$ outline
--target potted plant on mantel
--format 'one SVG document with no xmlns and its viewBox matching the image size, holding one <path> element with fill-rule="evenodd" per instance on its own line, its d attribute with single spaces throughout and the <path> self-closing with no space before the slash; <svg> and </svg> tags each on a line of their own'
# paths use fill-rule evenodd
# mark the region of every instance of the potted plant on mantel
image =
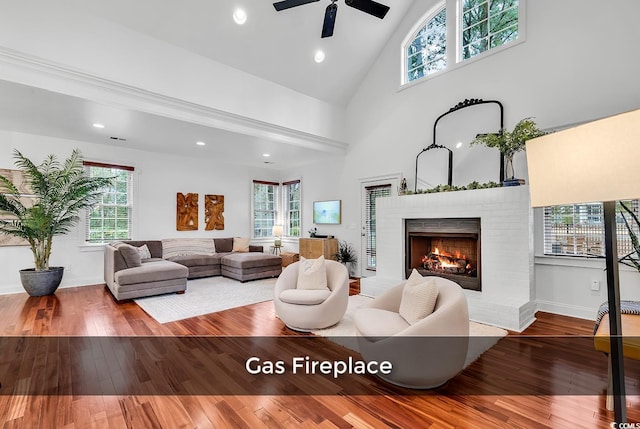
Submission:
<svg viewBox="0 0 640 429">
<path fill-rule="evenodd" d="M 357 263 L 357 254 L 355 250 L 351 244 L 344 241 L 338 241 L 338 251 L 334 256 L 337 262 L 343 263 L 346 267 L 351 277 L 353 273 L 354 268 Z"/>
<path fill-rule="evenodd" d="M 524 184 L 524 179 L 516 179 L 513 166 L 513 158 L 516 153 L 525 150 L 525 141 L 547 134 L 539 129 L 534 121 L 530 118 L 524 118 L 517 123 L 512 131 L 510 132 L 503 128 L 496 134 L 487 134 L 479 135 L 470 143 L 471 145 L 482 144 L 488 147 L 497 148 L 504 158 L 505 174 L 505 179 L 504 186 L 514 186 Z"/>
<path fill-rule="evenodd" d="M 49 155 L 40 165 L 36 165 L 17 150 L 14 150 L 15 164 L 22 173 L 22 178 L 29 191 L 25 194 L 7 177 L 0 175 L 0 214 L 5 219 L 0 219 L 0 233 L 18 237 L 28 242 L 34 258 L 35 268 L 24 269 L 20 271 L 21 283 L 30 296 L 40 296 L 53 294 L 57 289 L 62 279 L 64 267 L 49 267 L 53 236 L 68 233 L 79 221 L 78 215 L 81 211 L 91 207 L 99 201 L 102 190 L 112 184 L 112 178 L 93 178 L 85 175 L 83 164 L 79 150 L 75 149 L 62 165 L 54 155 Z"/>
</svg>

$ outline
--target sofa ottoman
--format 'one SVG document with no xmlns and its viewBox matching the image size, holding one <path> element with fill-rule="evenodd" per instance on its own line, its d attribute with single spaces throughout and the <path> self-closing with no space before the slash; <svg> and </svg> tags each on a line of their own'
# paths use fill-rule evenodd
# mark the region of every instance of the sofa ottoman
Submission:
<svg viewBox="0 0 640 429">
<path fill-rule="evenodd" d="M 130 299 L 147 296 L 174 292 L 178 292 L 186 290 L 187 284 L 188 268 L 180 264 L 160 259 L 142 263 L 139 267 L 128 268 L 114 273 L 114 282 L 108 285 L 112 293 L 117 300 Z"/>
<path fill-rule="evenodd" d="M 188 269 L 188 279 L 194 279 L 204 277 L 221 275 L 221 259 L 225 254 L 216 253 L 212 255 L 196 254 L 180 255 L 167 258 L 167 260 L 178 263 L 187 267 Z"/>
<path fill-rule="evenodd" d="M 221 259 L 221 267 L 222 275 L 231 278 L 244 282 L 246 281 L 279 276 L 282 270 L 282 261 L 280 256 L 254 252 L 243 252 L 224 255 Z"/>
</svg>

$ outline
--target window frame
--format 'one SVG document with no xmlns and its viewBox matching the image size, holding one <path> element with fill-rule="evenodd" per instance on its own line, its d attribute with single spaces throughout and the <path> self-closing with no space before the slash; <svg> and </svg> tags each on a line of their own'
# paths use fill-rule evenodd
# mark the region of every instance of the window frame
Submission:
<svg viewBox="0 0 640 429">
<path fill-rule="evenodd" d="M 84 234 L 83 238 L 84 244 L 89 246 L 106 244 L 111 241 L 118 240 L 129 240 L 133 238 L 134 222 L 134 167 L 122 165 L 103 163 L 91 161 L 83 161 L 83 165 L 88 176 L 91 168 L 100 168 L 106 170 L 118 170 L 127 172 L 127 187 L 126 192 L 127 196 L 127 200 L 126 204 L 118 204 L 117 201 L 113 204 L 105 203 L 102 201 L 98 203 L 92 208 L 85 211 L 85 217 Z M 91 216 L 97 207 L 113 207 L 117 209 L 120 207 L 127 207 L 127 237 L 119 237 L 115 236 L 111 238 L 105 238 L 104 223 L 104 215 L 102 215 L 103 225 L 101 229 L 102 239 L 90 239 L 91 231 Z M 117 225 L 118 220 L 117 215 L 115 221 Z"/>
<path fill-rule="evenodd" d="M 399 90 L 410 88 L 419 83 L 425 82 L 449 72 L 518 45 L 526 41 L 526 6 L 527 0 L 518 0 L 518 35 L 516 39 L 502 45 L 487 50 L 467 59 L 462 59 L 462 0 L 442 0 L 426 11 L 410 30 L 401 43 L 400 85 Z M 408 67 L 407 48 L 415 38 L 420 29 L 424 27 L 443 7 L 447 10 L 446 24 L 447 28 L 446 45 L 446 66 L 441 70 L 410 81 L 408 77 Z"/>
<path fill-rule="evenodd" d="M 404 69 L 403 74 L 407 84 L 408 83 L 425 78 L 446 70 L 449 59 L 448 51 L 449 45 L 448 41 L 449 37 L 448 26 L 449 28 L 446 2 L 443 1 L 429 10 L 424 19 L 420 21 L 420 25 L 414 28 L 413 30 L 403 43 L 403 67 Z M 433 20 L 444 11 L 445 15 L 445 28 L 444 67 L 432 72 L 426 72 L 422 77 L 418 77 L 414 79 L 409 80 L 409 59 L 408 50 L 423 29 L 426 29 Z M 418 54 L 416 52 L 410 56 Z M 422 51 L 417 52 L 421 53 Z"/>
<path fill-rule="evenodd" d="M 278 223 L 279 205 L 280 183 L 271 181 L 257 180 L 254 179 L 251 184 L 251 197 L 252 209 L 251 216 L 252 228 L 251 237 L 257 239 L 273 238 L 272 227 Z M 257 210 L 256 197 L 256 185 L 262 185 L 274 187 L 273 197 L 274 195 L 273 210 Z M 256 220 L 257 222 L 256 214 L 258 211 L 268 213 L 273 213 L 271 226 L 267 228 L 257 228 Z M 256 233 L 257 229 L 266 231 L 267 235 L 257 235 Z"/>
<path fill-rule="evenodd" d="M 362 228 L 366 238 L 366 244 L 363 252 L 365 261 L 364 268 L 370 271 L 376 271 L 377 267 L 377 232 L 376 228 L 377 222 L 377 207 L 375 202 L 377 198 L 391 196 L 393 187 L 392 183 L 386 182 L 384 183 L 372 184 L 364 186 L 365 196 L 365 223 Z"/>
<path fill-rule="evenodd" d="M 272 229 L 274 225 L 283 225 L 283 237 L 296 239 L 302 237 L 302 192 L 301 179 L 297 179 L 281 182 L 253 179 L 251 185 L 251 221 L 252 225 L 251 230 L 251 237 L 254 239 L 264 239 L 273 238 Z M 256 235 L 256 220 L 255 216 L 256 212 L 255 187 L 256 183 L 274 187 L 274 197 L 275 197 L 273 214 L 273 224 L 268 229 L 268 235 Z M 290 221 L 291 213 L 296 211 L 289 208 L 290 203 L 288 189 L 292 184 L 298 184 L 299 188 L 298 213 L 299 228 L 298 235 L 292 235 Z"/>
<path fill-rule="evenodd" d="M 302 198 L 301 179 L 286 181 L 281 184 L 282 188 L 282 203 L 283 223 L 284 237 L 295 238 L 300 238 L 302 234 Z M 290 189 L 292 185 L 298 185 L 298 200 L 297 198 L 298 209 L 296 210 L 291 209 L 291 204 L 296 201 L 290 199 L 291 193 Z M 293 228 L 291 224 L 292 220 L 292 213 L 297 213 L 298 229 L 297 234 L 291 232 Z"/>
<path fill-rule="evenodd" d="M 468 61 L 478 56 L 507 45 L 517 40 L 518 36 L 512 40 L 492 48 L 491 46 L 491 36 L 500 32 L 492 33 L 490 27 L 491 18 L 500 14 L 492 15 L 491 14 L 490 2 L 493 0 L 478 0 L 485 2 L 487 6 L 487 17 L 481 21 L 475 23 L 470 26 L 465 28 L 463 23 L 465 12 L 463 9 L 463 2 L 466 0 L 459 0 L 458 3 L 459 7 L 457 27 L 456 28 L 458 32 L 458 40 L 456 44 L 458 49 L 457 53 L 458 57 L 457 60 L 460 62 Z M 464 34 L 465 30 L 475 27 L 481 24 L 482 21 L 487 21 L 487 35 L 482 39 L 487 38 L 487 48 L 483 51 L 471 56 L 467 58 L 464 58 L 464 47 L 470 45 L 463 45 L 464 41 Z M 517 27 L 518 35 L 520 30 L 520 0 L 513 0 L 518 1 L 518 5 L 516 6 L 518 14 L 518 21 L 515 26 Z M 506 10 L 513 8 L 512 6 Z M 477 6 L 471 9 L 477 8 Z M 505 29 L 499 30 L 504 31 Z M 504 13 L 505 11 L 500 12 Z"/>
<path fill-rule="evenodd" d="M 580 259 L 604 259 L 605 255 L 604 242 L 604 219 L 602 203 L 584 203 L 582 204 L 575 204 L 546 207 L 542 208 L 542 255 L 546 257 L 564 257 Z M 631 241 L 619 210 L 616 210 L 616 229 L 619 258 L 627 255 L 631 250 Z M 564 216 L 573 218 L 570 222 L 563 224 L 567 232 L 559 235 L 567 238 L 567 243 L 558 240 L 558 235 L 552 231 L 552 222 L 549 218 L 554 208 L 565 208 L 568 212 Z M 636 214 L 640 214 L 640 200 L 622 200 L 629 203 Z M 595 247 L 600 248 L 600 253 L 576 252 L 577 248 L 584 248 L 588 250 Z M 561 249 L 573 246 L 574 252 L 565 252 Z M 576 223 L 576 216 L 586 220 L 582 223 Z M 582 234 L 576 231 L 578 225 L 582 225 Z M 592 212 L 594 208 L 598 208 L 597 213 Z"/>
</svg>

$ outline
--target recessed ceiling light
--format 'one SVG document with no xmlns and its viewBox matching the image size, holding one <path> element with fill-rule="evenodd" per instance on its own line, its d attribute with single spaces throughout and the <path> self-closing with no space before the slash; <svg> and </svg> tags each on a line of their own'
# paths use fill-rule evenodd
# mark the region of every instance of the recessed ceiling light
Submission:
<svg viewBox="0 0 640 429">
<path fill-rule="evenodd" d="M 463 143 L 462 142 L 458 142 L 456 145 L 457 150 L 458 149 L 462 147 L 463 145 Z"/>
<path fill-rule="evenodd" d="M 263 157 L 269 157 L 272 156 L 268 153 L 265 153 L 264 152 Z"/>
<path fill-rule="evenodd" d="M 247 15 L 245 11 L 244 10 L 240 8 L 236 8 L 234 11 L 233 16 L 234 21 L 239 25 L 241 25 L 245 23 L 247 19 Z"/>
<path fill-rule="evenodd" d="M 321 63 L 325 58 L 325 53 L 321 50 L 317 50 L 314 56 L 314 61 L 317 63 Z"/>
<path fill-rule="evenodd" d="M 102 124 L 98 123 L 94 123 L 93 126 L 93 127 L 102 129 L 102 128 L 106 127 Z"/>
<path fill-rule="evenodd" d="M 198 141 L 197 140 L 196 145 L 201 146 L 205 146 L 206 144 L 206 143 L 202 141 Z"/>
</svg>

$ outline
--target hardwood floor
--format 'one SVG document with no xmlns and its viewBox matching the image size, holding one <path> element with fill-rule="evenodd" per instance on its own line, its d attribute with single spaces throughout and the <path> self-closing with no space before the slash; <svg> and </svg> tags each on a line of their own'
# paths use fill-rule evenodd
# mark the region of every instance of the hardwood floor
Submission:
<svg viewBox="0 0 640 429">
<path fill-rule="evenodd" d="M 606 358 L 592 351 L 593 322 L 538 312 L 536 322 L 521 335 L 512 333 L 488 351 L 442 388 L 421 394 L 389 385 L 372 377 L 361 378 L 362 389 L 367 395 L 347 395 L 338 387 L 333 394 L 307 395 L 239 395 L 204 394 L 183 379 L 200 364 L 189 361 L 182 370 L 169 371 L 166 376 L 173 379 L 176 388 L 195 389 L 178 395 L 10 394 L 6 383 L 0 390 L 0 427 L 7 428 L 176 428 L 180 427 L 279 428 L 444 428 L 449 427 L 472 428 L 508 427 L 535 428 L 608 428 L 613 414 L 605 410 Z M 96 337 L 255 336 L 298 337 L 302 335 L 287 329 L 274 315 L 272 302 L 267 302 L 161 325 L 132 302 L 116 303 L 103 284 L 78 288 L 59 289 L 55 296 L 35 298 L 22 294 L 0 296 L 0 330 L 5 341 L 21 341 L 21 337 Z M 51 367 L 66 364 L 67 360 L 79 359 L 87 365 L 104 365 L 100 352 L 117 354 L 118 350 L 90 351 L 79 356 L 62 349 L 29 351 L 29 341 L 25 341 L 18 352 L 32 355 L 35 365 L 26 367 L 8 359 L 4 349 L 0 357 L 0 383 L 4 379 L 36 387 L 65 384 Z M 629 390 L 627 399 L 629 422 L 640 422 L 640 397 L 638 393 L 639 362 L 629 361 L 625 363 Z M 227 384 L 252 391 L 252 378 L 230 370 L 237 364 L 231 356 L 217 373 Z M 594 384 L 603 388 L 598 394 L 552 394 L 559 386 L 572 386 L 579 392 L 580 386 Z M 328 341 L 315 341 L 306 352 L 333 355 L 343 348 Z M 154 367 L 130 369 L 138 376 L 146 370 L 152 380 Z M 84 380 L 90 392 L 92 383 L 105 383 L 104 379 Z M 309 389 L 302 380 L 296 388 Z M 83 386 L 71 386 L 82 391 Z"/>
</svg>

